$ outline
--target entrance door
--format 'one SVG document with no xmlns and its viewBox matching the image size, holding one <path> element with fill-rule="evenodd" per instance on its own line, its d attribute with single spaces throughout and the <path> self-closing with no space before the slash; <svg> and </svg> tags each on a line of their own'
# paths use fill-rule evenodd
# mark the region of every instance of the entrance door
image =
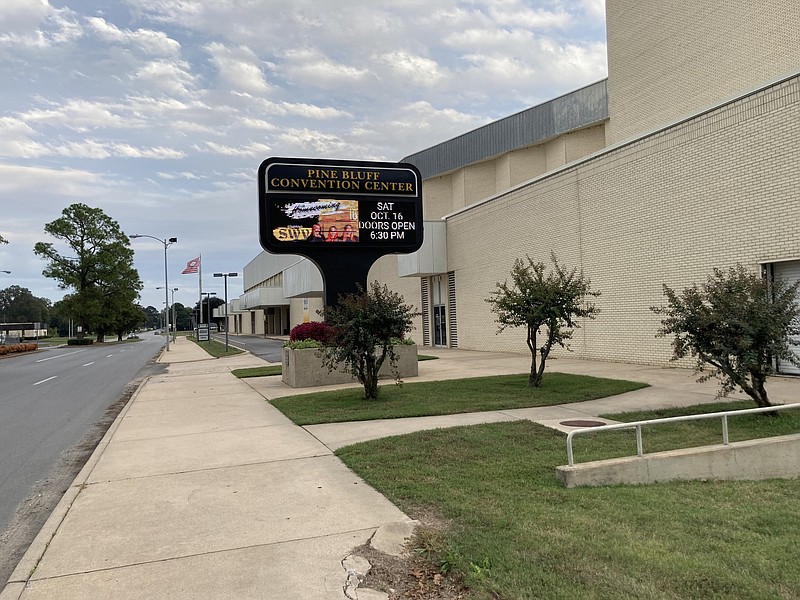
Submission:
<svg viewBox="0 0 800 600">
<path fill-rule="evenodd" d="M 447 291 L 446 282 L 442 276 L 436 276 L 431 278 L 431 293 L 433 321 L 433 330 L 434 346 L 447 346 L 447 326 L 446 307 Z"/>
<path fill-rule="evenodd" d="M 446 346 L 447 342 L 446 325 L 446 320 L 445 305 L 433 305 L 434 339 L 434 346 Z"/>
<path fill-rule="evenodd" d="M 788 262 L 773 263 L 773 273 L 776 279 L 781 278 L 785 280 L 790 284 L 800 280 L 800 261 L 788 261 Z M 779 361 L 778 366 L 778 372 L 785 374 L 800 375 L 800 369 L 796 366 L 788 361 Z M 790 339 L 790 343 L 795 354 L 800 356 L 800 338 L 796 338 Z"/>
</svg>

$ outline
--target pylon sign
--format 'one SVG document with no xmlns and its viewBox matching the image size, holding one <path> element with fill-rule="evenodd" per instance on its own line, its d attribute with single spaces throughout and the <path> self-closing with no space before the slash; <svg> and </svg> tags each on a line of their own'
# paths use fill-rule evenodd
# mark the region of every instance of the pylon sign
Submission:
<svg viewBox="0 0 800 600">
<path fill-rule="evenodd" d="M 365 284 L 369 268 L 381 255 L 416 252 L 423 243 L 423 226 L 421 176 L 417 168 L 407 163 L 273 157 L 263 161 L 258 170 L 259 200 L 259 233 L 261 246 L 269 252 L 304 255 L 318 265 L 325 280 L 326 304 L 336 303 L 336 294 L 355 290 L 355 283 Z"/>
<path fill-rule="evenodd" d="M 423 239 L 421 180 L 419 172 L 412 164 L 398 163 L 290 158 L 268 158 L 259 167 L 260 217 L 260 239 L 262 247 L 272 252 L 302 254 L 309 250 L 315 252 L 350 252 L 362 249 L 378 249 L 388 253 L 407 253 L 419 250 Z"/>
</svg>

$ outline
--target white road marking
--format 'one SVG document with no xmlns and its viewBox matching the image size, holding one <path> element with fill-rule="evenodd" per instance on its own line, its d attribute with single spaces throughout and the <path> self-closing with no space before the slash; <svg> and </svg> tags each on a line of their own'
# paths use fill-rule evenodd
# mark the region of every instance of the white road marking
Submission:
<svg viewBox="0 0 800 600">
<path fill-rule="evenodd" d="M 51 360 L 64 357 L 69 355 L 86 351 L 86 349 L 81 349 L 83 350 L 78 350 L 60 355 L 37 360 L 37 363 Z"/>
<path fill-rule="evenodd" d="M 46 379 L 45 379 L 33 384 L 35 386 L 57 378 L 57 376 L 53 376 Z"/>
<path fill-rule="evenodd" d="M 86 367 L 94 364 L 94 361 L 87 363 L 81 366 Z"/>
</svg>

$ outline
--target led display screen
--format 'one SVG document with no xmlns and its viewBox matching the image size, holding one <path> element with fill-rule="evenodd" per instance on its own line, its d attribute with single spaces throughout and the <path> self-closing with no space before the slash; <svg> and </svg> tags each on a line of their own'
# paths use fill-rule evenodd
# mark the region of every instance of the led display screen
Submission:
<svg viewBox="0 0 800 600">
<path fill-rule="evenodd" d="M 413 252 L 422 245 L 422 216 L 421 179 L 416 168 L 409 164 L 303 159 L 272 158 L 263 162 L 259 170 L 260 212 L 260 234 L 262 246 L 269 251 L 302 254 L 307 250 L 315 253 L 333 250 L 381 249 L 387 252 Z"/>
</svg>

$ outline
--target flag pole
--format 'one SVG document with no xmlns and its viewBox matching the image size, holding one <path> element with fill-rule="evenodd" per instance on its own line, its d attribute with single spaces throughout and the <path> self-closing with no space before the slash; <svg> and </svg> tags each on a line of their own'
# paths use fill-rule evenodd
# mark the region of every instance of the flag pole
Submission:
<svg viewBox="0 0 800 600">
<path fill-rule="evenodd" d="M 202 298 L 203 300 L 202 291 L 202 255 L 200 253 L 198 263 L 198 273 L 199 295 L 199 299 L 198 330 L 198 340 L 199 338 L 199 327 L 202 320 L 202 316 L 203 312 L 202 308 Z"/>
</svg>

